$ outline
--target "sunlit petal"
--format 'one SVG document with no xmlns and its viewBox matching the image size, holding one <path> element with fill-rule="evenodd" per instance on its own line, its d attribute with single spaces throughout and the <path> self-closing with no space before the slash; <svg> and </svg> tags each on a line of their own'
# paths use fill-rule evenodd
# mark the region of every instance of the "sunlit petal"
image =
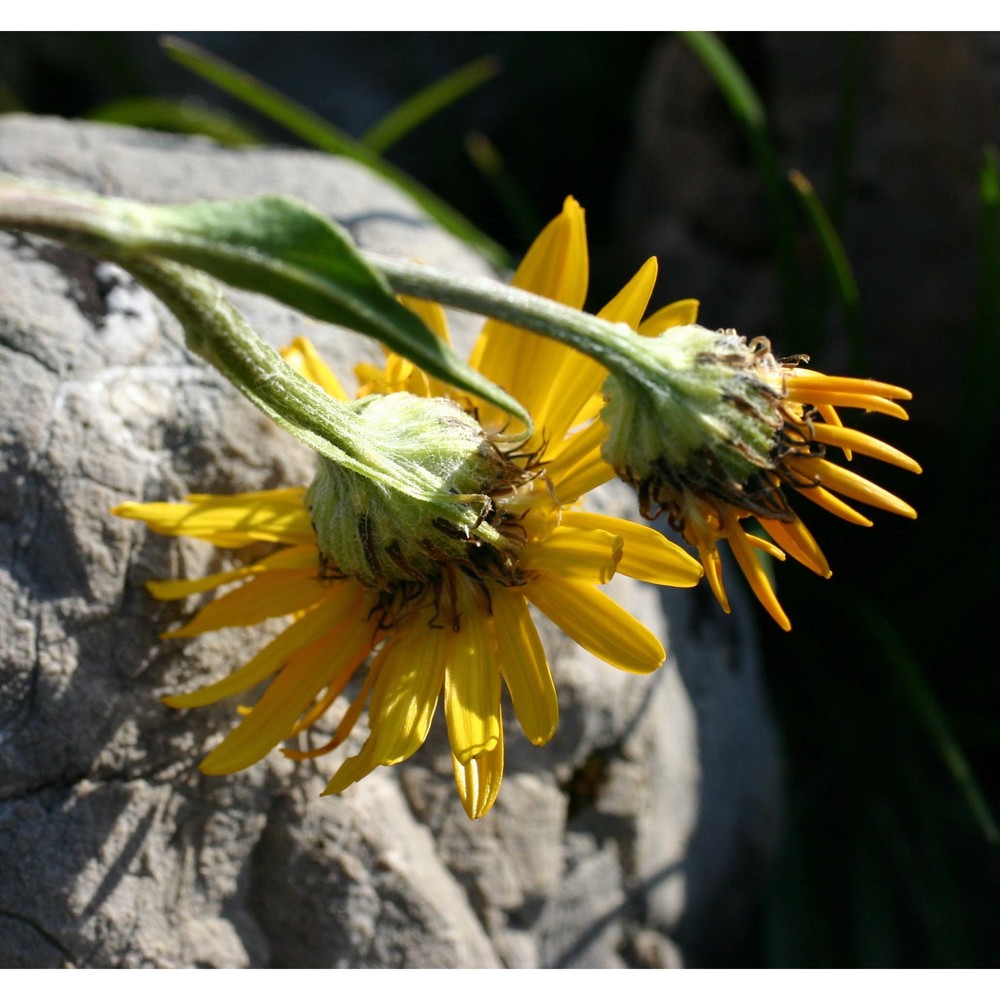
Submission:
<svg viewBox="0 0 1000 1000">
<path fill-rule="evenodd" d="M 623 544 L 620 536 L 598 528 L 567 526 L 558 526 L 538 545 L 527 544 L 521 558 L 521 564 L 529 571 L 540 571 L 554 573 L 593 583 L 604 584 L 611 579 L 622 556 Z"/>
<path fill-rule="evenodd" d="M 163 534 L 202 538 L 220 547 L 239 547 L 254 541 L 270 541 L 293 545 L 313 544 L 315 538 L 302 500 L 304 489 L 295 489 L 223 496 L 192 495 L 182 503 L 145 503 L 125 502 L 112 509 L 111 513 L 120 517 L 144 521 L 151 530 Z"/>
<path fill-rule="evenodd" d="M 596 587 L 573 580 L 564 580 L 550 574 L 544 574 L 524 587 L 525 596 L 544 614 L 580 645 L 601 659 L 621 669 L 636 673 L 648 673 L 659 667 L 665 659 L 664 647 L 653 634 L 608 596 Z"/>
<path fill-rule="evenodd" d="M 280 351 L 281 355 L 289 365 L 301 375 L 322 388 L 330 395 L 339 400 L 347 402 L 349 397 L 336 376 L 319 355 L 311 341 L 304 337 L 298 337 Z"/>
<path fill-rule="evenodd" d="M 169 638 L 188 637 L 224 628 L 254 625 L 267 619 L 305 610 L 322 600 L 326 592 L 327 583 L 320 579 L 317 567 L 306 569 L 268 571 L 206 605 L 187 625 L 168 633 Z"/>
<path fill-rule="evenodd" d="M 700 302 L 695 299 L 685 299 L 673 302 L 654 313 L 638 325 L 638 332 L 644 336 L 657 336 L 669 329 L 675 327 L 696 324 Z"/>
<path fill-rule="evenodd" d="M 445 716 L 453 754 L 463 764 L 476 755 L 494 748 L 501 735 L 499 710 L 500 700 L 500 674 L 498 642 L 493 620 L 471 595 L 459 598 L 460 630 L 449 635 L 445 675 Z"/>
<path fill-rule="evenodd" d="M 510 693 L 516 715 L 525 734 L 532 743 L 539 745 L 546 743 L 552 737 L 558 722 L 558 704 L 555 686 L 545 652 L 523 595 L 508 588 L 494 588 L 491 598 L 497 634 L 503 637 L 500 653 L 500 668 Z"/>
<path fill-rule="evenodd" d="M 163 699 L 165 703 L 175 708 L 190 708 L 205 705 L 242 692 L 265 680 L 281 667 L 298 651 L 328 633 L 337 634 L 345 624 L 362 617 L 362 609 L 366 600 L 365 591 L 354 581 L 340 581 L 331 585 L 321 601 L 290 625 L 266 645 L 248 662 L 225 678 L 190 693 L 170 696 Z M 374 630 L 370 626 L 368 630 L 369 641 Z"/>
<path fill-rule="evenodd" d="M 619 574 L 656 584 L 680 587 L 695 586 L 704 574 L 701 564 L 678 545 L 670 541 L 654 528 L 606 515 L 582 511 L 565 511 L 562 516 L 562 525 L 601 530 L 619 535 L 624 543 L 622 557 L 616 569 Z"/>
<path fill-rule="evenodd" d="M 146 586 L 152 596 L 159 600 L 171 600 L 180 599 L 216 588 L 224 584 L 256 575 L 264 571 L 275 569 L 314 568 L 318 565 L 317 551 L 313 545 L 284 549 L 258 562 L 231 570 L 196 579 L 184 580 L 147 581 Z"/>
<path fill-rule="evenodd" d="M 464 763 L 460 762 L 456 756 L 452 757 L 454 777 L 459 796 L 466 813 L 470 819 L 478 819 L 485 815 L 493 806 L 499 793 L 504 769 L 504 741 L 502 732 L 493 749 L 484 751 Z"/>
<path fill-rule="evenodd" d="M 299 650 L 278 674 L 251 711 L 231 733 L 203 761 L 199 768 L 206 774 L 230 773 L 249 766 L 262 758 L 280 742 L 292 734 L 295 722 L 314 700 L 317 694 L 340 674 L 352 675 L 370 650 L 370 624 L 356 619 L 346 628 L 338 632 L 327 632 L 309 646 Z"/>
</svg>

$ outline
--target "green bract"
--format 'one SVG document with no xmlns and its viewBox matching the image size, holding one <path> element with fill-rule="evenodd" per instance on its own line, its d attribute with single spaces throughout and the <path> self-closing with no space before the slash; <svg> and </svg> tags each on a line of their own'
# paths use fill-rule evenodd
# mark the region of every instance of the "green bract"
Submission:
<svg viewBox="0 0 1000 1000">
<path fill-rule="evenodd" d="M 464 561 L 471 547 L 487 545 L 502 548 L 508 544 L 486 519 L 493 506 L 488 492 L 503 475 L 506 463 L 486 439 L 479 424 L 448 399 L 429 399 L 400 392 L 366 397 L 347 406 L 353 411 L 352 431 L 358 454 L 391 455 L 401 475 L 395 484 L 389 476 L 373 478 L 343 464 L 322 458 L 306 498 L 320 549 L 333 571 L 381 588 L 405 580 L 431 582 L 441 561 Z"/>
<path fill-rule="evenodd" d="M 761 376 L 769 369 L 780 375 L 765 340 L 748 343 L 733 331 L 712 331 L 697 325 L 675 327 L 657 338 L 635 338 L 648 357 L 648 371 L 658 373 L 655 381 L 638 382 L 623 372 L 609 374 L 604 387 L 606 404 L 600 418 L 608 425 L 608 434 L 601 453 L 622 479 L 637 487 L 644 506 L 664 502 L 669 492 L 688 486 L 746 506 L 754 501 L 745 488 L 759 470 L 772 468 L 783 418 L 778 406 L 782 393 Z"/>
</svg>

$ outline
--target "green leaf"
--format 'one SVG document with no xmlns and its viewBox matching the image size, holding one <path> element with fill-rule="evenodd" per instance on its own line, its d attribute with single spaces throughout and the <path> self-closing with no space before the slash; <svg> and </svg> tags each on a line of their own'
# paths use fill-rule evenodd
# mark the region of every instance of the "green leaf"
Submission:
<svg viewBox="0 0 1000 1000">
<path fill-rule="evenodd" d="M 497 75 L 500 70 L 499 60 L 491 56 L 485 56 L 444 77 L 420 91 L 399 105 L 361 136 L 361 142 L 377 153 L 383 153 L 407 134 L 439 112 Z"/>
<path fill-rule="evenodd" d="M 90 120 L 106 122 L 179 133 L 204 135 L 222 144 L 233 147 L 262 144 L 260 137 L 222 111 L 212 109 L 193 99 L 177 100 L 136 96 L 101 105 L 86 116 Z"/>
<path fill-rule="evenodd" d="M 405 173 L 387 162 L 371 149 L 313 113 L 225 61 L 181 39 L 165 36 L 160 43 L 170 57 L 199 76 L 252 107 L 317 148 L 361 163 L 390 183 L 407 193 L 424 211 L 444 228 L 478 250 L 496 266 L 509 266 L 509 257 L 503 249 L 450 206 Z"/>
<path fill-rule="evenodd" d="M 399 303 L 384 279 L 360 255 L 346 231 L 305 204 L 279 195 L 229 202 L 206 202 L 189 205 L 145 207 L 143 230 L 135 235 L 134 248 L 194 266 L 232 285 L 267 294 L 311 316 L 373 336 L 432 375 L 460 387 L 502 408 L 527 424 L 530 418 L 520 405 L 460 359 L 449 346 L 431 332 L 418 317 Z"/>
<path fill-rule="evenodd" d="M 824 255 L 843 309 L 851 359 L 851 370 L 861 375 L 866 369 L 863 331 L 861 318 L 859 290 L 847 254 L 830 218 L 809 180 L 799 171 L 793 170 L 787 175 L 798 196 Z"/>
<path fill-rule="evenodd" d="M 343 229 L 302 202 L 282 196 L 162 206 L 96 196 L 89 193 L 0 174 L 0 225 L 47 235 L 91 253 L 127 264 L 130 258 L 159 257 L 196 268 L 237 287 L 266 294 L 309 315 L 375 337 L 428 372 L 502 408 L 530 428 L 531 420 L 522 406 L 478 372 L 468 366 L 414 314 L 399 303 L 384 276 L 366 261 Z"/>
</svg>

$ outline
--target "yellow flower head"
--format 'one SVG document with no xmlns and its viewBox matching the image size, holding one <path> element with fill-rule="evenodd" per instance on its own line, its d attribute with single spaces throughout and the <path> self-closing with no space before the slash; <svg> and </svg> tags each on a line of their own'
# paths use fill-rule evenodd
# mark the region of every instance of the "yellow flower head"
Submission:
<svg viewBox="0 0 1000 1000">
<path fill-rule="evenodd" d="M 603 453 L 622 478 L 636 488 L 642 514 L 652 518 L 665 510 L 672 525 L 697 549 L 711 587 L 725 610 L 729 611 L 717 542 L 725 538 L 758 599 L 783 629 L 791 628 L 754 548 L 784 561 L 786 553 L 821 576 L 831 576 L 824 554 L 788 502 L 792 490 L 854 524 L 872 524 L 840 496 L 912 518 L 917 514 L 907 503 L 827 458 L 827 449 L 839 449 L 849 461 L 853 451 L 920 473 L 920 466 L 905 454 L 867 434 L 843 427 L 836 408 L 860 408 L 906 419 L 906 412 L 896 401 L 912 398 L 906 389 L 866 379 L 831 377 L 798 367 L 798 359 L 778 362 L 764 337 L 748 342 L 731 330 L 713 331 L 687 324 L 643 344 L 665 376 L 662 385 L 642 386 L 617 376 L 609 377 L 605 386 L 607 405 L 601 416 L 609 427 Z M 743 522 L 752 517 L 772 540 L 745 531 Z"/>
<path fill-rule="evenodd" d="M 209 704 L 271 680 L 258 702 L 200 765 L 209 775 L 233 772 L 257 762 L 279 743 L 315 725 L 357 676 L 361 681 L 328 742 L 307 751 L 283 749 L 291 758 L 314 757 L 343 745 L 367 704 L 369 734 L 359 753 L 342 762 L 325 791 L 338 793 L 376 768 L 406 760 L 423 744 L 442 694 L 458 792 L 470 818 L 482 817 L 496 800 L 503 771 L 502 680 L 526 736 L 537 745 L 550 740 L 558 722 L 558 703 L 549 665 L 528 609 L 533 605 L 588 651 L 621 669 L 642 673 L 657 669 L 665 655 L 660 641 L 599 589 L 616 572 L 660 584 L 692 587 L 703 573 L 696 561 L 649 527 L 576 509 L 582 494 L 614 475 L 600 456 L 601 425 L 595 421 L 595 393 L 606 374 L 600 366 L 568 348 L 492 321 L 485 324 L 472 356 L 474 366 L 524 401 L 536 420 L 534 436 L 515 450 L 503 450 L 504 415 L 459 396 L 449 404 L 450 389 L 392 353 L 383 368 L 360 366 L 363 397 L 372 399 L 372 415 L 425 414 L 438 423 L 430 436 L 459 443 L 444 459 L 443 483 L 482 506 L 478 534 L 443 524 L 437 537 L 394 514 L 394 503 L 326 464 L 307 494 L 302 488 L 229 496 L 191 496 L 183 503 L 121 504 L 114 513 L 142 520 L 155 532 L 201 538 L 226 548 L 267 540 L 283 547 L 255 563 L 199 580 L 149 583 L 153 596 L 172 600 L 234 582 L 240 585 L 208 604 L 174 636 L 189 636 L 290 614 L 291 623 L 243 666 L 213 685 L 165 700 L 177 709 Z M 587 290 L 587 253 L 582 209 L 569 198 L 562 214 L 543 231 L 515 276 L 515 285 L 579 308 Z M 612 320 L 638 324 L 655 280 L 655 262 L 649 262 L 601 314 Z M 299 339 L 284 354 L 289 363 L 337 398 L 347 399 L 343 389 L 308 341 Z M 448 336 L 441 308 L 429 303 L 407 302 L 441 338 Z M 693 320 L 694 303 L 683 303 L 661 317 L 665 326 Z M 406 432 L 415 455 L 427 443 Z"/>
</svg>

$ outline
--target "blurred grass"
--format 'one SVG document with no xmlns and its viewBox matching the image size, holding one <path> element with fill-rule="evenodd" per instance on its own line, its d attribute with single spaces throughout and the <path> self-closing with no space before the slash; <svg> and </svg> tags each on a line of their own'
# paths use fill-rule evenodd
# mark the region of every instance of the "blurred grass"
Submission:
<svg viewBox="0 0 1000 1000">
<path fill-rule="evenodd" d="M 528 247 L 545 224 L 534 209 L 523 187 L 514 177 L 493 142 L 481 132 L 473 132 L 466 136 L 465 145 L 467 154 L 488 184 L 523 245 Z"/>
<path fill-rule="evenodd" d="M 161 41 L 164 51 L 179 64 L 269 118 L 317 149 L 357 161 L 409 195 L 441 226 L 476 249 L 497 266 L 509 265 L 509 256 L 504 249 L 445 202 L 407 174 L 389 163 L 363 141 L 357 140 L 304 107 L 257 80 L 249 74 L 183 39 L 166 36 Z M 408 116 L 413 123 L 412 109 Z M 434 110 L 442 106 L 439 100 Z"/>
<path fill-rule="evenodd" d="M 687 44 L 714 79 L 735 118 L 747 137 L 764 188 L 767 205 L 766 217 L 771 230 L 781 287 L 783 323 L 787 336 L 796 336 L 800 352 L 808 354 L 814 353 L 816 349 L 812 332 L 802 327 L 801 316 L 800 277 L 796 261 L 794 215 L 784 172 L 781 168 L 771 135 L 765 107 L 748 77 L 719 38 L 710 32 L 689 31 L 680 33 Z"/>
<path fill-rule="evenodd" d="M 832 221 L 811 183 L 800 170 L 791 170 L 788 175 L 791 183 L 798 196 L 813 230 L 813 234 L 821 249 L 843 311 L 849 350 L 849 366 L 851 373 L 859 375 L 867 370 L 859 289 L 847 254 Z"/>
<path fill-rule="evenodd" d="M 956 447 L 945 450 L 925 441 L 927 454 L 950 454 L 951 479 L 940 491 L 946 501 L 892 566 L 874 558 L 867 542 L 844 533 L 845 544 L 834 546 L 839 561 L 863 567 L 864 589 L 855 592 L 843 581 L 817 601 L 812 585 L 781 593 L 793 621 L 808 621 L 809 634 L 775 638 L 764 628 L 769 687 L 788 756 L 788 818 L 785 844 L 773 871 L 766 902 L 761 945 L 768 964 L 784 967 L 972 966 L 983 963 L 998 920 L 980 920 L 989 884 L 976 881 L 997 872 L 998 829 L 990 802 L 997 785 L 991 773 L 986 788 L 972 759 L 996 748 L 998 726 L 973 713 L 966 727 L 955 712 L 956 693 L 997 706 L 997 689 L 992 670 L 978 672 L 962 648 L 948 648 L 948 638 L 970 634 L 978 600 L 969 597 L 995 589 L 994 544 L 988 544 L 976 569 L 939 593 L 933 585 L 949 571 L 934 560 L 953 546 L 979 472 L 986 466 L 1000 402 L 1000 156 L 989 146 L 979 175 L 980 221 L 975 335 Z M 852 155 L 859 115 L 864 38 L 849 34 L 843 39 L 839 125 L 831 164 L 829 213 L 814 187 L 799 170 L 788 175 L 803 210 L 805 231 L 799 236 L 774 190 L 781 160 L 768 127 L 764 102 L 719 38 L 692 32 L 684 38 L 721 90 L 749 145 L 764 188 L 779 277 L 785 288 L 786 333 L 794 336 L 795 349 L 816 352 L 832 305 L 842 313 L 852 371 L 868 376 L 862 301 L 841 232 L 850 203 Z M 789 313 L 787 285 L 811 289 L 809 313 Z M 820 276 L 806 252 L 810 245 L 820 249 Z M 899 584 L 927 580 L 922 603 L 920 589 Z M 942 476 L 941 463 L 925 462 L 934 476 Z M 943 684 L 940 666 L 954 666 Z"/>
<path fill-rule="evenodd" d="M 90 120 L 179 133 L 203 135 L 221 144 L 234 147 L 262 144 L 261 138 L 247 126 L 236 121 L 232 116 L 192 99 L 175 100 L 150 97 L 130 97 L 102 104 L 85 116 Z"/>
<path fill-rule="evenodd" d="M 954 467 L 955 487 L 951 495 L 957 497 L 964 493 L 978 456 L 985 452 L 990 429 L 1000 408 L 1000 152 L 995 145 L 984 149 L 979 178 L 979 194 L 980 212 L 976 308 L 970 362 L 966 376 L 966 390 L 963 394 L 965 412 L 960 415 L 958 423 L 964 430 L 955 455 Z"/>
<path fill-rule="evenodd" d="M 388 114 L 363 134 L 360 141 L 374 152 L 381 154 L 422 124 L 500 73 L 500 61 L 490 56 L 484 56 L 429 85 L 398 105 Z"/>
</svg>

